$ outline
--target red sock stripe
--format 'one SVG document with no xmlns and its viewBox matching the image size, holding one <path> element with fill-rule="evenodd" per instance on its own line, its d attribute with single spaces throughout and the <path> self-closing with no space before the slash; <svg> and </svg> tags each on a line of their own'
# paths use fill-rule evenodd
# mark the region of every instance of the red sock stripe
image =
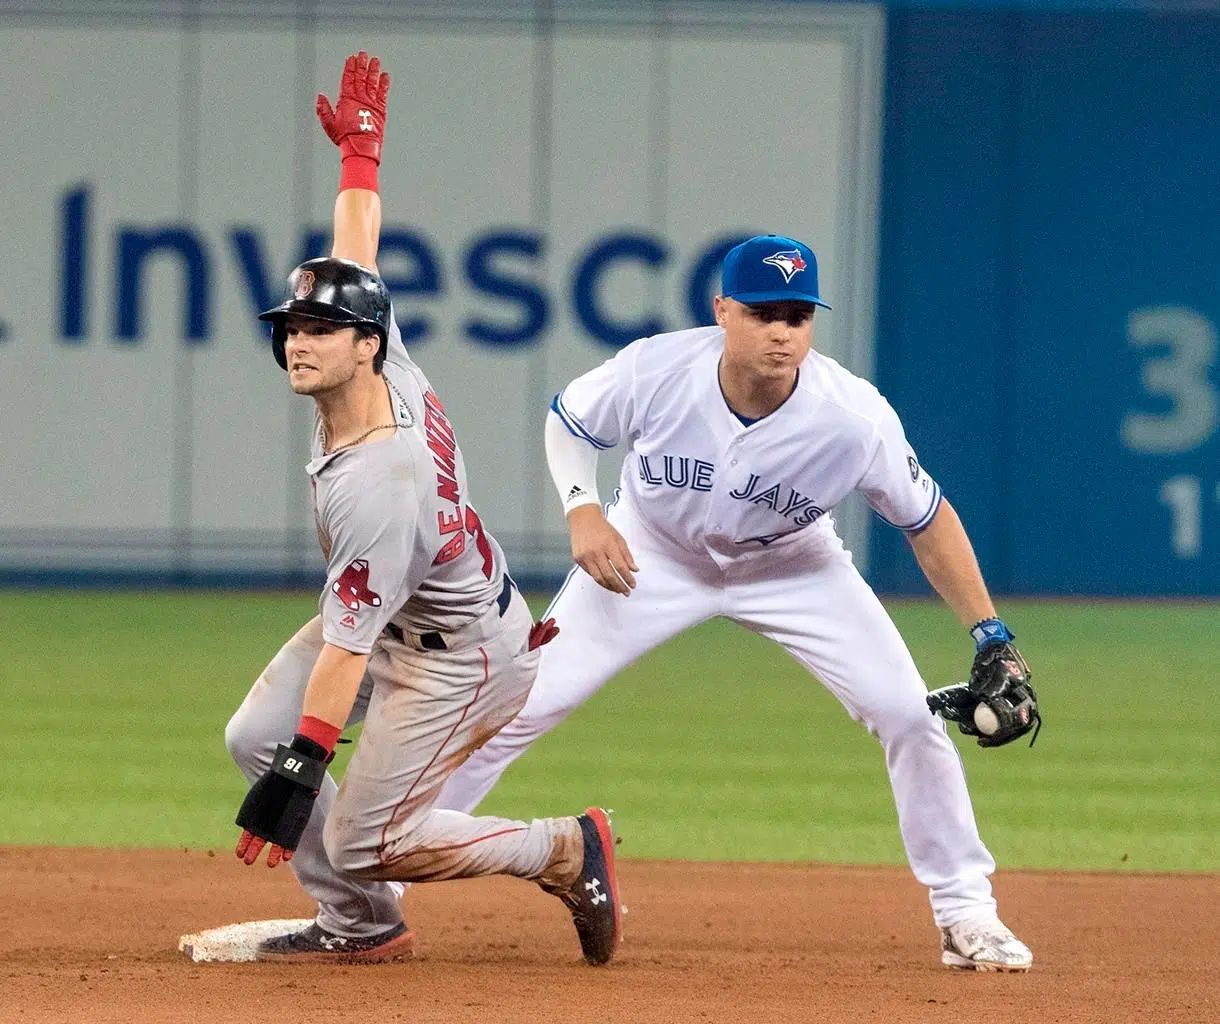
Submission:
<svg viewBox="0 0 1220 1024">
<path fill-rule="evenodd" d="M 296 731 L 299 734 L 317 743 L 325 748 L 328 754 L 334 750 L 342 729 L 314 716 L 302 716 Z"/>
<path fill-rule="evenodd" d="M 355 188 L 363 189 L 374 192 L 379 192 L 378 175 L 378 163 L 371 158 L 353 154 L 343 158 L 341 165 L 341 174 L 339 191 Z"/>
</svg>

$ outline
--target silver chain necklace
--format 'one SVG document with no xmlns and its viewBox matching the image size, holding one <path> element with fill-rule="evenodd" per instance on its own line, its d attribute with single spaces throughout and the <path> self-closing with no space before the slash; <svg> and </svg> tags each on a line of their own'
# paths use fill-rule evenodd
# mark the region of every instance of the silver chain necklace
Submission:
<svg viewBox="0 0 1220 1024">
<path fill-rule="evenodd" d="M 359 445 L 372 434 L 378 431 L 388 429 L 397 429 L 398 423 L 390 423 L 373 427 L 352 441 L 342 445 L 333 449 L 327 449 L 324 441 L 323 446 L 323 455 L 333 455 Z"/>
<path fill-rule="evenodd" d="M 401 425 L 410 426 L 414 422 L 404 399 L 397 389 L 388 378 L 383 378 L 389 392 L 398 399 L 400 408 L 399 413 L 404 417 L 405 423 L 394 422 L 373 427 L 354 440 L 331 450 L 327 450 L 325 433 L 320 422 L 318 429 L 324 456 L 330 456 L 349 449 L 360 444 L 375 432 L 387 429 L 395 429 Z"/>
</svg>

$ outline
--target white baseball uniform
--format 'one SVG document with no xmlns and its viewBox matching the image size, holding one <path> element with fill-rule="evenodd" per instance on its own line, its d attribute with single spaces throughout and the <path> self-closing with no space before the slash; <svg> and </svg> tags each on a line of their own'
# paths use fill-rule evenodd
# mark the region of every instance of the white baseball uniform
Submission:
<svg viewBox="0 0 1220 1024">
<path fill-rule="evenodd" d="M 940 488 L 919 464 L 895 412 L 872 385 L 812 350 L 802 364 L 793 394 L 772 414 L 747 425 L 726 405 L 717 377 L 724 331 L 708 326 L 639 340 L 570 384 L 555 398 L 551 412 L 575 436 L 599 450 L 627 443 L 619 494 L 606 513 L 629 545 L 639 567 L 636 589 L 627 598 L 604 589 L 580 569 L 573 569 L 549 610 L 562 631 L 543 653 L 539 674 L 522 713 L 447 781 L 437 806 L 473 810 L 510 763 L 632 661 L 688 627 L 720 615 L 774 640 L 822 681 L 883 746 L 907 855 L 917 878 L 928 887 L 938 926 L 996 912 L 989 879 L 996 865 L 977 832 L 961 762 L 941 720 L 928 712 L 924 683 L 899 633 L 835 532 L 829 511 L 855 489 L 886 522 L 907 531 L 929 524 L 940 505 Z"/>
<path fill-rule="evenodd" d="M 500 873 L 535 879 L 578 871 L 584 850 L 579 826 L 571 816 L 522 822 L 433 809 L 444 778 L 522 708 L 535 674 L 540 652 L 527 648 L 533 618 L 508 576 L 503 554 L 471 506 L 462 455 L 438 397 L 406 352 L 393 317 L 383 374 L 398 429 L 381 439 L 324 455 L 319 421 L 307 470 L 312 484 L 319 538 L 329 565 L 319 613 L 282 648 L 257 680 L 225 731 L 227 748 L 252 783 L 270 767 L 278 744 L 289 741 L 298 723 L 310 675 L 324 642 L 371 656 L 350 721 L 365 724 L 340 789 L 328 774 L 290 867 L 319 905 L 318 924 L 333 934 L 360 937 L 378 934 L 401 921 L 401 881 L 428 881 Z"/>
</svg>

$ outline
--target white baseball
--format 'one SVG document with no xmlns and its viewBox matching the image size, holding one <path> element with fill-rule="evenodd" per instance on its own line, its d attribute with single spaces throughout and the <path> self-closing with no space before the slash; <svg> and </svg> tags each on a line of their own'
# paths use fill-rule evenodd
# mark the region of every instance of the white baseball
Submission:
<svg viewBox="0 0 1220 1024">
<path fill-rule="evenodd" d="M 993 735 L 999 728 L 1000 724 L 997 715 L 986 703 L 979 703 L 973 713 L 973 721 L 980 733 L 986 736 Z"/>
</svg>

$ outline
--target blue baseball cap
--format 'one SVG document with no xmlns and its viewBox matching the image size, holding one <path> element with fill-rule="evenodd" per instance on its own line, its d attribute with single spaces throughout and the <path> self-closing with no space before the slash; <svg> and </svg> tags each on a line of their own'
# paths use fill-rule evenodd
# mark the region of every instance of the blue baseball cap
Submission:
<svg viewBox="0 0 1220 1024">
<path fill-rule="evenodd" d="M 811 303 L 829 309 L 829 305 L 821 300 L 818 293 L 818 277 L 816 257 L 809 247 L 789 237 L 774 235 L 760 235 L 749 239 L 730 250 L 723 259 L 721 295 L 749 305 L 780 301 L 795 301 Z"/>
</svg>

